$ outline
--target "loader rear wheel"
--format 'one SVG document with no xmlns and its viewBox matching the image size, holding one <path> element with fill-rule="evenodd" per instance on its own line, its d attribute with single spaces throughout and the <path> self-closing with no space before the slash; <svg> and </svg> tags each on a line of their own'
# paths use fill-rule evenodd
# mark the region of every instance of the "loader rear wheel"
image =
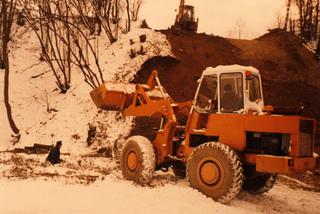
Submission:
<svg viewBox="0 0 320 214">
<path fill-rule="evenodd" d="M 245 172 L 246 179 L 245 180 L 243 185 L 243 189 L 248 192 L 252 194 L 262 194 L 269 191 L 274 185 L 277 179 L 277 174 L 260 173 L 255 171 L 255 167 L 246 167 Z"/>
<path fill-rule="evenodd" d="M 187 164 L 187 178 L 191 187 L 197 189 L 201 192 L 217 201 L 224 203 L 227 203 L 236 197 L 241 190 L 243 181 L 243 172 L 242 165 L 236 153 L 229 147 L 223 144 L 216 142 L 210 142 L 201 145 L 194 149 L 189 158 Z"/>
<path fill-rule="evenodd" d="M 147 183 L 151 180 L 155 170 L 155 154 L 153 146 L 150 141 L 146 138 L 142 136 L 133 136 L 127 140 L 121 153 L 120 165 L 122 172 L 124 178 L 133 181 L 137 183 Z"/>
</svg>

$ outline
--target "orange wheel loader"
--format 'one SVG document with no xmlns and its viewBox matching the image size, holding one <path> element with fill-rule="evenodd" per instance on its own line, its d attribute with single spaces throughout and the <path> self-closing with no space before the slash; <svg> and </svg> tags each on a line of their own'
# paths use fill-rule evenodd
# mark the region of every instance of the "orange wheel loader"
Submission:
<svg viewBox="0 0 320 214">
<path fill-rule="evenodd" d="M 190 186 L 219 202 L 226 203 L 235 198 L 242 189 L 256 194 L 266 192 L 273 186 L 278 173 L 288 174 L 313 170 L 319 162 L 319 158 L 314 154 L 316 123 L 314 119 L 294 115 L 290 116 L 273 114 L 273 106 L 264 106 L 261 79 L 258 69 L 237 65 L 208 67 L 198 81 L 199 84 L 193 101 L 181 103 L 174 102 L 161 84 L 156 71 L 152 72 L 146 84 L 131 84 L 106 82 L 94 90 L 90 94 L 96 106 L 103 109 L 120 111 L 125 116 L 147 116 L 161 119 L 160 127 L 156 132 L 156 137 L 152 142 L 143 136 L 133 136 L 128 138 L 121 152 L 120 164 L 124 178 L 141 183 L 149 183 L 155 170 L 165 170 L 172 167 L 175 174 L 179 176 L 186 176 Z M 184 115 L 188 121 L 181 125 L 177 120 L 177 115 Z"/>
</svg>

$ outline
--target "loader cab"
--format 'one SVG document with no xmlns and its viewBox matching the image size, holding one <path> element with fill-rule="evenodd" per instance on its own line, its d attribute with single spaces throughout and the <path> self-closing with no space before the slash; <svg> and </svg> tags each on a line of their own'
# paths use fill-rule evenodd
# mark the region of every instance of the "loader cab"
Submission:
<svg viewBox="0 0 320 214">
<path fill-rule="evenodd" d="M 175 24 L 172 26 L 174 30 L 181 30 L 181 29 L 189 31 L 197 32 L 199 19 L 197 18 L 196 20 L 195 15 L 195 11 L 194 6 L 190 5 L 185 5 L 183 0 L 181 0 L 178 13 L 175 20 Z"/>
<path fill-rule="evenodd" d="M 183 21 L 186 22 L 194 22 L 195 20 L 194 11 L 194 7 L 190 5 L 185 5 L 183 9 Z"/>
<path fill-rule="evenodd" d="M 199 84 L 194 101 L 194 109 L 200 113 L 235 113 L 240 114 L 252 112 L 261 113 L 264 106 L 260 75 L 258 70 L 252 67 L 234 65 L 232 66 L 219 66 L 215 68 L 210 67 L 205 70 L 199 80 L 198 79 Z"/>
</svg>

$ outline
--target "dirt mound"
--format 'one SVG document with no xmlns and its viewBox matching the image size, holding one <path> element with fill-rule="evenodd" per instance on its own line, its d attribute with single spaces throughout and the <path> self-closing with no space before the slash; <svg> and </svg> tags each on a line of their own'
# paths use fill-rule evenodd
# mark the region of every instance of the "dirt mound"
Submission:
<svg viewBox="0 0 320 214">
<path fill-rule="evenodd" d="M 211 66 L 234 64 L 249 65 L 253 66 L 259 69 L 262 75 L 265 103 L 283 108 L 296 107 L 302 104 L 310 107 L 305 113 L 316 117 L 320 120 L 320 99 L 317 99 L 320 88 L 320 62 L 316 61 L 312 53 L 303 46 L 298 37 L 288 32 L 280 30 L 273 30 L 269 33 L 254 40 L 246 40 L 228 39 L 220 37 L 190 32 L 184 32 L 178 35 L 169 30 L 162 31 L 166 36 L 178 61 L 168 58 L 155 58 L 147 61 L 137 75 L 135 81 L 144 82 L 152 69 L 157 69 L 162 83 L 173 98 L 177 101 L 184 101 L 192 99 L 195 93 L 197 84 L 195 80 L 195 76 L 199 76 L 206 67 Z"/>
<path fill-rule="evenodd" d="M 178 61 L 166 58 L 158 58 L 147 61 L 142 67 L 141 71 L 138 72 L 136 81 L 141 82 L 145 82 L 152 68 L 158 70 L 161 82 L 165 87 L 171 96 L 177 101 L 184 101 L 192 99 L 196 90 L 195 76 L 199 76 L 206 67 L 210 66 L 225 65 L 229 64 L 240 63 L 238 55 L 238 49 L 227 40 L 223 38 L 190 32 L 184 32 L 178 36 L 171 31 L 167 30 L 166 31 L 162 31 L 166 36 L 172 47 L 172 50 Z"/>
<path fill-rule="evenodd" d="M 158 70 L 160 80 L 174 100 L 179 102 L 193 99 L 197 85 L 194 77 L 199 77 L 204 69 L 209 66 L 237 64 L 254 66 L 260 70 L 263 80 L 263 85 L 265 104 L 273 105 L 276 108 L 294 108 L 304 104 L 305 108 L 304 115 L 310 115 L 320 120 L 320 101 L 319 97 L 320 87 L 320 62 L 316 61 L 313 54 L 302 45 L 298 37 L 291 33 L 280 30 L 273 30 L 269 33 L 254 40 L 246 40 L 228 39 L 220 37 L 190 32 L 184 32 L 178 35 L 169 30 L 160 31 L 165 34 L 172 47 L 172 50 L 177 59 L 158 57 L 149 60 L 143 65 L 141 70 L 136 74 L 135 82 L 145 82 L 153 69 Z M 148 118 L 138 118 L 136 121 L 136 126 L 132 134 L 142 134 L 152 139 L 154 136 L 152 127 L 158 127 L 158 122 Z"/>
</svg>

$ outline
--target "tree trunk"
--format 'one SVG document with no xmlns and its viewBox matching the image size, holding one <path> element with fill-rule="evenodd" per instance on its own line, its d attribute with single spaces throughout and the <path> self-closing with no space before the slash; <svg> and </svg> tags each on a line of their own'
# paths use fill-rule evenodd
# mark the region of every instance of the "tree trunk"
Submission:
<svg viewBox="0 0 320 214">
<path fill-rule="evenodd" d="M 320 34 L 319 34 L 317 47 L 316 52 L 316 58 L 319 59 L 320 59 Z"/>
<path fill-rule="evenodd" d="M 284 28 L 284 30 L 287 30 L 289 19 L 290 10 L 291 6 L 291 0 L 288 0 L 287 5 L 287 9 L 285 21 Z"/>
<path fill-rule="evenodd" d="M 303 13 L 304 15 L 303 10 L 304 12 L 303 8 L 304 2 L 303 0 L 299 0 L 298 2 L 299 14 L 300 18 L 299 16 L 300 32 L 302 36 L 304 32 L 304 24 L 303 17 L 304 17 Z"/>
<path fill-rule="evenodd" d="M 5 67 L 4 68 L 3 58 L 3 54 L 2 45 L 3 47 L 2 43 L 2 39 L 1 37 L 0 46 L 0 69 L 4 69 Z M 2 12 L 2 7 L 0 10 L 0 35 L 4 35 L 2 33 L 3 27 L 2 22 L 3 24 L 2 17 L 3 19 Z"/>
<path fill-rule="evenodd" d="M 315 12 L 315 17 L 314 26 L 315 24 L 314 28 L 314 32 L 315 38 L 315 40 L 318 34 L 319 28 L 319 16 L 320 4 L 319 6 L 320 1 L 318 0 L 316 1 Z"/>
<path fill-rule="evenodd" d="M 308 0 L 307 3 L 307 15 L 306 13 L 307 20 L 306 18 L 307 24 L 307 28 L 306 37 L 308 41 L 312 40 L 313 28 L 313 2 L 312 0 Z"/>
<path fill-rule="evenodd" d="M 2 46 L 3 56 L 3 61 L 5 69 L 4 82 L 4 100 L 5 106 L 7 110 L 7 115 L 10 127 L 15 134 L 19 134 L 19 130 L 16 125 L 13 119 L 11 106 L 9 100 L 9 62 L 8 49 L 8 45 L 10 33 L 10 29 L 8 21 L 7 6 L 7 4 L 5 0 L 1 0 L 2 2 L 2 10 L 3 30 Z"/>
<path fill-rule="evenodd" d="M 130 32 L 131 28 L 131 24 L 130 11 L 130 4 L 129 0 L 126 0 L 127 6 L 127 13 L 128 21 L 127 32 Z"/>
</svg>

